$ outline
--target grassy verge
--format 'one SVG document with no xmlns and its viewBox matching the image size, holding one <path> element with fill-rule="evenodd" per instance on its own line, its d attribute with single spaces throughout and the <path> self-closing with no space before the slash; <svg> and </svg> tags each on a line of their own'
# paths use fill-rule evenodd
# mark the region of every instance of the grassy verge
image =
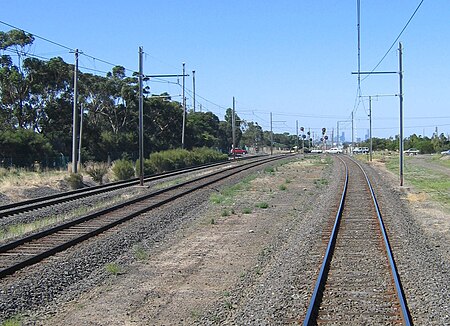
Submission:
<svg viewBox="0 0 450 326">
<path fill-rule="evenodd" d="M 448 210 L 450 210 L 450 180 L 447 175 L 435 170 L 431 167 L 428 168 L 416 165 L 407 157 L 405 158 L 404 175 L 405 184 L 409 184 L 413 186 L 418 190 L 427 194 L 432 200 L 441 204 Z M 386 160 L 385 165 L 387 169 L 396 174 L 400 173 L 399 172 L 398 156 L 394 156 Z M 437 160 L 437 158 L 431 158 L 429 159 L 445 167 L 448 165 L 450 169 L 450 161 L 441 160 Z"/>
</svg>

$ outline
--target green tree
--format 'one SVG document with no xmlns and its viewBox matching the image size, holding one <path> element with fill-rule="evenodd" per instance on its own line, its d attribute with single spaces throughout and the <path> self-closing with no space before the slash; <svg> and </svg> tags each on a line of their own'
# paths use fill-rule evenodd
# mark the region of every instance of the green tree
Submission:
<svg viewBox="0 0 450 326">
<path fill-rule="evenodd" d="M 263 139 L 264 135 L 263 132 L 262 127 L 257 124 L 259 123 L 253 122 L 248 122 L 244 131 L 242 135 L 242 137 L 241 141 L 245 144 L 254 148 L 258 151 L 259 149 L 263 144 Z"/>
<path fill-rule="evenodd" d="M 182 118 L 182 111 L 180 103 L 171 101 L 170 97 L 164 93 L 157 96 L 144 98 L 144 153 L 146 157 L 152 152 L 177 148 L 181 146 Z"/>
<path fill-rule="evenodd" d="M 227 108 L 225 116 L 225 121 L 220 121 L 219 126 L 219 140 L 218 144 L 220 149 L 224 152 L 228 152 L 231 149 L 233 141 L 232 134 L 232 117 L 233 113 L 231 108 Z M 242 146 L 247 144 L 241 144 L 241 140 L 242 134 L 241 125 L 244 125 L 244 121 L 239 118 L 235 111 L 235 135 L 236 139 L 235 140 L 237 146 Z"/>
<path fill-rule="evenodd" d="M 46 140 L 44 136 L 28 129 L 19 129 L 17 130 L 8 130 L 0 132 L 0 145 L 1 151 L 0 156 L 0 160 L 7 158 L 12 159 L 12 164 L 19 166 L 26 166 L 31 167 L 35 161 L 48 165 L 48 159 L 55 156 L 50 143 Z"/>
<path fill-rule="evenodd" d="M 186 148 L 190 149 L 196 147 L 214 147 L 218 146 L 219 118 L 211 112 L 192 112 L 187 115 L 186 128 L 186 135 L 185 140 Z"/>
<path fill-rule="evenodd" d="M 7 32 L 0 32 L 0 50 L 9 50 L 15 53 L 17 56 L 18 65 L 14 65 L 9 55 L 2 55 L 0 62 L 0 93 L 1 99 L 2 119 L 7 119 L 3 121 L 15 128 L 30 128 L 29 117 L 31 113 L 31 108 L 28 102 L 29 98 L 30 84 L 30 80 L 26 76 L 22 68 L 22 56 L 26 54 L 26 50 L 27 46 L 32 44 L 34 40 L 33 36 L 22 31 L 16 30 L 12 30 Z"/>
</svg>

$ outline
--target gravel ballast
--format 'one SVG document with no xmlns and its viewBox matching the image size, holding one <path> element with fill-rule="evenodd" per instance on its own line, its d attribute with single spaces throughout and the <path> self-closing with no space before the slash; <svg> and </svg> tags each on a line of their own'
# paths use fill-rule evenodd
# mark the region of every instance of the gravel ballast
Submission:
<svg viewBox="0 0 450 326">
<path fill-rule="evenodd" d="M 167 207 L 157 209 L 103 235 L 90 240 L 43 262 L 34 269 L 28 268 L 0 282 L 1 321 L 18 315 L 24 325 L 78 325 L 82 324 L 103 325 L 186 325 L 190 324 L 265 325 L 297 324 L 302 321 L 308 305 L 334 218 L 334 209 L 341 190 L 342 164 L 331 156 L 310 156 L 305 159 L 298 157 L 288 164 L 280 165 L 271 172 L 264 172 L 264 167 L 256 169 L 258 177 L 229 201 L 214 205 L 209 199 L 212 194 L 219 194 L 220 189 L 243 180 L 241 175 L 227 180 L 220 185 L 186 197 Z M 414 323 L 418 325 L 450 325 L 449 289 L 450 261 L 450 243 L 440 241 L 438 230 L 424 229 L 421 222 L 424 217 L 422 210 L 418 213 L 405 198 L 408 189 L 397 187 L 395 177 L 383 170 L 364 164 L 374 187 L 389 236 Z M 105 267 L 111 263 L 120 268 L 116 276 Z M 145 252 L 148 257 L 137 259 L 136 250 Z"/>
</svg>

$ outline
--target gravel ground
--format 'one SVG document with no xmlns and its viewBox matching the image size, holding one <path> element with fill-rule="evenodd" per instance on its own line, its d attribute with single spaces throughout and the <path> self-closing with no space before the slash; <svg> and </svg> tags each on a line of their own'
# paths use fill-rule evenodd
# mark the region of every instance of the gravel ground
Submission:
<svg viewBox="0 0 450 326">
<path fill-rule="evenodd" d="M 185 223 L 198 217 L 196 209 L 209 198 L 210 192 L 216 192 L 216 189 L 208 189 L 194 195 L 185 197 L 178 201 L 176 205 L 172 205 L 158 209 L 142 216 L 128 223 L 126 228 L 114 228 L 101 237 L 97 237 L 46 260 L 36 267 L 30 267 L 0 281 L 0 301 L 2 308 L 0 315 L 0 321 L 19 314 L 26 319 L 29 314 L 32 320 L 36 320 L 55 304 L 68 301 L 97 284 L 101 283 L 110 275 L 105 270 L 105 264 L 112 262 L 121 266 L 126 266 L 134 260 L 133 246 L 138 245 L 145 249 L 156 247 L 164 239 L 170 238 L 172 233 Z M 233 184 L 242 179 L 243 175 L 247 175 L 264 167 L 263 166 L 225 180 L 221 186 Z M 68 203 L 67 205 L 81 205 L 78 203 Z"/>
<path fill-rule="evenodd" d="M 108 232 L 106 236 L 98 237 L 45 261 L 35 270 L 28 269 L 18 273 L 19 277 L 8 277 L 0 282 L 1 321 L 20 313 L 24 325 L 212 325 L 275 325 L 296 324 L 303 319 L 326 245 L 334 216 L 331 211 L 340 192 L 339 177 L 342 173 L 340 163 L 329 164 L 328 159 L 297 160 L 292 163 L 279 167 L 272 175 L 262 174 L 250 183 L 250 188 L 239 193 L 232 203 L 213 205 L 208 199 L 219 187 L 194 194 L 172 205 L 144 215 L 128 224 L 126 228 L 116 228 Z M 442 232 L 431 223 L 423 224 L 423 218 L 433 218 L 424 214 L 425 209 L 418 210 L 418 205 L 430 207 L 430 203 L 416 203 L 412 205 L 406 200 L 408 189 L 396 187 L 397 179 L 384 170 L 368 166 L 369 175 L 375 188 L 415 325 L 450 325 L 450 283 L 450 243 L 442 240 Z M 105 265 L 112 262 L 121 268 L 121 272 L 115 277 L 105 270 Z M 151 256 L 141 261 L 136 258 L 136 245 Z M 255 203 L 268 202 L 268 209 L 255 209 Z M 235 183 L 243 177 L 226 180 L 223 186 Z M 251 213 L 243 212 L 250 207 L 254 208 Z"/>
<path fill-rule="evenodd" d="M 200 320 L 198 324 L 261 325 L 275 325 L 298 324 L 306 312 L 326 245 L 326 240 L 330 230 L 330 208 L 340 190 L 340 180 L 341 172 L 339 168 L 340 163 L 336 163 L 334 167 L 329 166 L 317 180 L 329 180 L 329 184 L 325 187 L 318 187 L 312 196 L 298 198 L 298 193 L 290 192 L 283 196 L 283 200 L 298 206 L 294 216 L 286 225 L 285 231 L 278 234 L 267 249 L 259 256 L 257 265 L 239 282 L 228 298 L 232 309 L 227 305 L 222 304 L 212 309 L 204 319 Z M 276 213 L 282 216 L 288 213 L 289 207 L 280 206 Z"/>
<path fill-rule="evenodd" d="M 397 178 L 384 170 L 370 167 L 365 165 L 371 178 L 378 199 L 389 236 L 395 259 L 413 320 L 415 325 L 450 325 L 450 243 L 441 236 L 440 230 L 436 226 L 424 229 L 423 219 L 433 219 L 433 213 L 437 209 L 433 203 L 425 202 L 411 204 L 406 198 L 411 189 L 399 187 Z M 440 216 L 446 216 L 446 221 L 450 225 L 450 217 L 441 211 Z M 429 214 L 425 212 L 428 206 Z"/>
</svg>

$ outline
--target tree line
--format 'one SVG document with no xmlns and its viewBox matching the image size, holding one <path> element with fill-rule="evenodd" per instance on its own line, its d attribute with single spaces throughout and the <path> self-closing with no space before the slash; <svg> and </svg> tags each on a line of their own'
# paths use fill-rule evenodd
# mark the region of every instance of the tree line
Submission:
<svg viewBox="0 0 450 326">
<path fill-rule="evenodd" d="M 26 51 L 35 39 L 32 35 L 16 29 L 8 32 L 0 32 L 0 49 L 2 53 L 0 60 L 0 160 L 7 164 L 6 159 L 17 166 L 29 166 L 36 161 L 48 167 L 71 156 L 72 144 L 72 126 L 74 65 L 66 63 L 58 56 L 47 61 L 25 55 Z M 126 69 L 121 66 L 116 66 L 104 76 L 78 72 L 78 102 L 80 106 L 83 121 L 82 136 L 82 160 L 106 161 L 125 157 L 136 160 L 138 151 L 138 75 L 126 76 Z M 152 152 L 178 148 L 181 146 L 181 137 L 183 110 L 181 103 L 172 100 L 169 94 L 151 95 L 147 86 L 144 90 L 144 151 L 146 158 Z M 210 112 L 188 112 L 186 120 L 185 139 L 185 148 L 207 147 L 226 152 L 230 149 L 232 142 L 232 110 L 228 107 L 223 120 Z M 236 114 L 236 143 L 240 146 L 262 147 L 270 144 L 270 138 L 257 123 L 242 121 Z M 292 141 L 291 137 L 283 134 L 273 137 L 288 146 L 287 140 Z"/>
<path fill-rule="evenodd" d="M 420 153 L 425 154 L 439 153 L 442 151 L 450 149 L 450 138 L 441 133 L 440 135 L 434 134 L 431 138 L 426 136 L 422 136 L 414 134 L 404 139 L 404 150 L 414 148 L 420 151 Z M 373 151 L 399 151 L 399 137 L 391 137 L 389 138 L 373 138 L 372 141 Z M 364 146 L 369 147 L 369 141 L 367 140 L 360 143 L 360 146 Z"/>
<path fill-rule="evenodd" d="M 17 30 L 6 31 L 0 34 L 0 165 L 30 166 L 36 161 L 45 166 L 63 166 L 71 155 L 72 149 L 72 118 L 74 91 L 74 65 L 66 63 L 61 57 L 55 57 L 45 61 L 25 54 L 34 41 L 33 35 Z M 82 145 L 81 153 L 82 161 L 105 161 L 123 158 L 136 159 L 138 154 L 138 77 L 136 73 L 131 76 L 126 76 L 126 69 L 122 66 L 116 66 L 104 76 L 78 71 L 78 102 L 81 109 L 83 124 L 81 141 Z M 183 117 L 183 109 L 181 103 L 171 99 L 170 94 L 152 95 L 148 87 L 144 91 L 143 111 L 144 115 L 144 156 L 148 157 L 153 152 L 180 148 Z M 210 147 L 226 153 L 230 150 L 232 142 L 232 109 L 228 108 L 222 120 L 211 112 L 188 112 L 186 119 L 185 140 L 185 148 Z M 272 139 L 270 131 L 265 131 L 255 122 L 243 120 L 235 113 L 236 129 L 236 144 L 240 147 L 252 147 L 257 149 L 271 145 Z M 442 136 L 431 139 L 410 136 L 405 146 L 413 146 L 425 153 L 447 148 L 449 140 Z M 303 142 L 296 139 L 296 135 L 282 133 L 273 135 L 274 147 L 290 148 Z M 395 149 L 399 142 L 393 139 L 374 139 L 374 149 Z"/>
</svg>

